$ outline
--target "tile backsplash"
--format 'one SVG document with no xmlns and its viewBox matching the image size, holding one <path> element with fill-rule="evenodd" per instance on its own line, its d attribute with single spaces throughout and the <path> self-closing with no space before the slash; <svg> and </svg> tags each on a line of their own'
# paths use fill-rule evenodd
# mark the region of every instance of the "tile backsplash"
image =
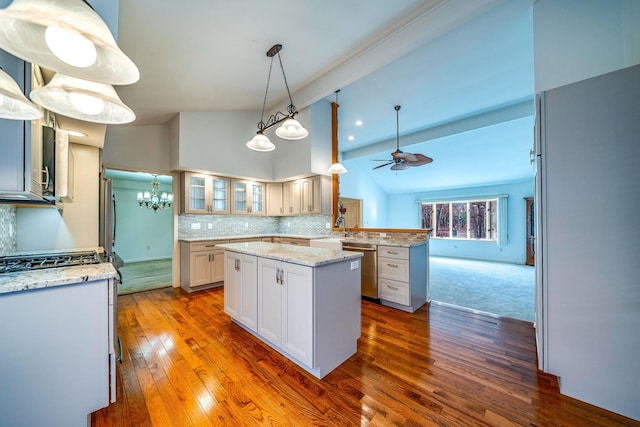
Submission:
<svg viewBox="0 0 640 427">
<path fill-rule="evenodd" d="M 5 256 L 16 251 L 17 243 L 17 238 L 16 231 L 17 225 L 16 210 L 15 206 L 0 204 L 0 256 Z"/>
<path fill-rule="evenodd" d="M 326 224 L 331 222 L 331 215 L 304 215 L 288 217 L 277 217 L 242 215 L 192 215 L 186 214 L 178 216 L 178 238 L 199 238 L 247 235 L 274 234 L 286 234 L 304 236 L 323 236 L 331 234 L 331 229 L 326 229 Z"/>
</svg>

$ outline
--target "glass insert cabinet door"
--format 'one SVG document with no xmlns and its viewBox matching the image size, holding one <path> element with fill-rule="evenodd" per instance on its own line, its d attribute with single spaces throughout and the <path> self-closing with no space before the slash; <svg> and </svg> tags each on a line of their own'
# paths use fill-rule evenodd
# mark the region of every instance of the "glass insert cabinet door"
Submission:
<svg viewBox="0 0 640 427">
<path fill-rule="evenodd" d="M 232 213 L 240 213 L 263 214 L 265 213 L 265 185 L 266 184 L 248 181 L 241 181 L 231 180 L 232 192 Z"/>
<path fill-rule="evenodd" d="M 180 206 L 183 213 L 207 214 L 229 214 L 229 179 L 205 174 L 193 173 L 184 173 L 183 189 L 184 199 Z"/>
<path fill-rule="evenodd" d="M 229 194 L 229 181 L 226 179 L 215 178 L 215 176 L 212 181 L 212 197 L 211 201 L 212 211 L 215 213 L 225 213 L 229 212 L 228 198 Z"/>
<path fill-rule="evenodd" d="M 189 176 L 189 198 L 188 203 L 190 211 L 207 211 L 206 200 L 206 177 L 202 176 Z"/>
</svg>

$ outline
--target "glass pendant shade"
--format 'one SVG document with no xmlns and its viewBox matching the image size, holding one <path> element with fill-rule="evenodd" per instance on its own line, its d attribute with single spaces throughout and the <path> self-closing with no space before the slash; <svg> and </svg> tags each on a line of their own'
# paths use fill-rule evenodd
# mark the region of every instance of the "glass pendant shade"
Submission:
<svg viewBox="0 0 640 427">
<path fill-rule="evenodd" d="M 295 119 L 290 118 L 284 121 L 284 122 L 275 132 L 277 136 L 283 139 L 292 140 L 297 140 L 302 139 L 308 136 L 308 131 Z"/>
<path fill-rule="evenodd" d="M 256 134 L 251 140 L 246 143 L 247 147 L 254 151 L 265 152 L 272 151 L 275 149 L 275 145 L 263 134 Z"/>
<path fill-rule="evenodd" d="M 26 61 L 34 63 L 50 70 L 79 78 L 115 85 L 123 85 L 135 83 L 141 76 L 135 64 L 120 50 L 107 26 L 97 13 L 81 0 L 13 0 L 10 5 L 0 11 L 0 48 Z"/>
<path fill-rule="evenodd" d="M 33 120 L 42 117 L 43 113 L 37 106 L 27 99 L 14 79 L 0 68 L 0 118 L 20 120 Z"/>
<path fill-rule="evenodd" d="M 340 163 L 333 163 L 327 171 L 331 174 L 342 174 L 348 172 L 348 170 Z"/>
<path fill-rule="evenodd" d="M 73 118 L 96 123 L 111 124 L 121 124 L 135 121 L 135 113 L 120 100 L 115 90 L 111 85 L 84 80 L 58 73 L 57 72 L 48 84 L 31 92 L 31 98 L 37 103 L 49 110 Z"/>
</svg>

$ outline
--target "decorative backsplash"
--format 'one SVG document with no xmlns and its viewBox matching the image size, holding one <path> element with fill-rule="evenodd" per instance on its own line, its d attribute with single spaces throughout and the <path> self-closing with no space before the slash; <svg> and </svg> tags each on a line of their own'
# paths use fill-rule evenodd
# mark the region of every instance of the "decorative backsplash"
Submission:
<svg viewBox="0 0 640 427">
<path fill-rule="evenodd" d="M 16 229 L 17 227 L 16 210 L 15 206 L 7 205 L 0 205 L 0 256 L 4 256 L 12 253 L 16 251 L 17 243 Z"/>
<path fill-rule="evenodd" d="M 275 234 L 288 234 L 302 236 L 327 236 L 331 235 L 331 229 L 326 229 L 326 224 L 331 222 L 331 215 L 304 215 L 288 217 L 277 217 L 242 215 L 192 215 L 187 214 L 178 216 L 178 235 L 179 239 L 216 237 L 246 235 Z"/>
</svg>

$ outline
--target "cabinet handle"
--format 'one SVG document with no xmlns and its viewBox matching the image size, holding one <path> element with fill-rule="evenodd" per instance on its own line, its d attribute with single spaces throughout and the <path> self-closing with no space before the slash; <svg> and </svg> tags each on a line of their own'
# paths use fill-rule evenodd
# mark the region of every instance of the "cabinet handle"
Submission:
<svg viewBox="0 0 640 427">
<path fill-rule="evenodd" d="M 388 266 L 394 268 L 398 268 L 398 265 L 394 264 L 387 263 Z"/>
<path fill-rule="evenodd" d="M 396 255 L 399 253 L 395 251 L 387 251 L 387 254 L 391 254 Z"/>
<path fill-rule="evenodd" d="M 235 269 L 236 271 L 240 271 L 240 263 L 239 259 L 236 259 L 235 262 Z"/>
<path fill-rule="evenodd" d="M 389 285 L 387 285 L 387 287 L 393 290 L 398 290 L 398 287 Z"/>
</svg>

